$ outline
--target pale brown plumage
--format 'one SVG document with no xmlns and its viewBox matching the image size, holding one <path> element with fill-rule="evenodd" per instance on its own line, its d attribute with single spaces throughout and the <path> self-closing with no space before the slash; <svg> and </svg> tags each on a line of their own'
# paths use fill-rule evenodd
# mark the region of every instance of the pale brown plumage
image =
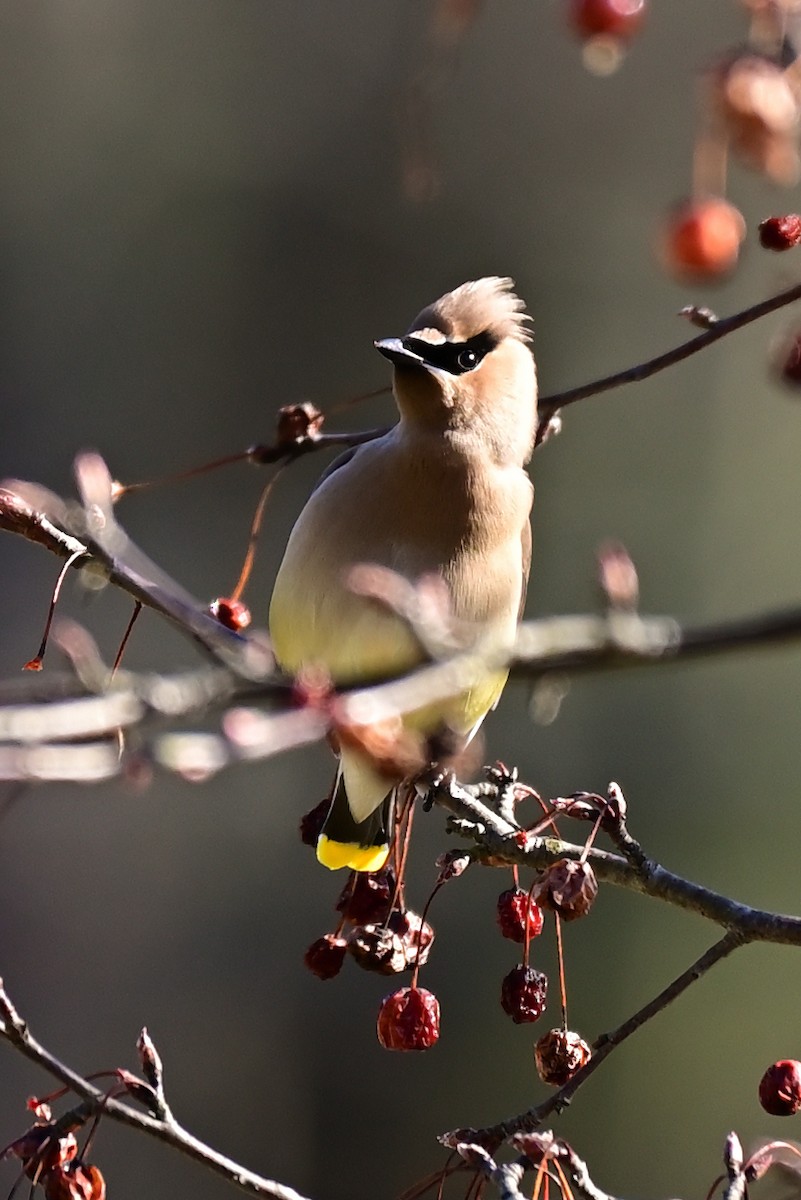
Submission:
<svg viewBox="0 0 801 1200">
<path fill-rule="evenodd" d="M 522 608 L 530 558 L 529 514 L 534 493 L 524 468 L 531 454 L 536 428 L 536 380 L 521 303 L 513 292 L 511 280 L 492 277 L 464 284 L 422 311 L 402 339 L 386 339 L 375 346 L 395 364 L 395 394 L 401 420 L 388 434 L 349 453 L 327 473 L 296 522 L 275 586 L 269 619 L 277 660 L 291 673 L 313 664 L 323 665 L 335 681 L 373 678 L 412 667 L 423 657 L 419 641 L 401 619 L 348 589 L 344 576 L 356 563 L 376 563 L 412 580 L 433 572 L 447 583 L 454 617 L 478 638 L 511 639 Z M 373 841 L 384 834 L 380 809 L 391 784 L 354 750 L 342 753 L 343 787 L 318 852 L 327 865 L 374 869 L 381 857 Z M 500 696 L 506 674 L 480 672 L 469 691 L 447 703 L 408 716 L 405 723 L 429 733 L 444 721 L 467 738 Z"/>
</svg>

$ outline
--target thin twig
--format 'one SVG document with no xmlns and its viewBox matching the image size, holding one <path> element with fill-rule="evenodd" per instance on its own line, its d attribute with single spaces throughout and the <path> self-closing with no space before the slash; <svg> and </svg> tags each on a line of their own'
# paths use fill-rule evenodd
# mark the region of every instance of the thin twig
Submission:
<svg viewBox="0 0 801 1200">
<path fill-rule="evenodd" d="M 538 1105 L 516 1116 L 479 1130 L 464 1130 L 464 1140 L 479 1141 L 483 1144 L 499 1144 L 518 1133 L 536 1131 L 548 1116 L 562 1111 L 568 1106 L 576 1092 L 595 1071 L 614 1049 L 664 1009 L 717 963 L 745 942 L 739 931 L 729 931 L 655 997 L 610 1033 L 602 1035 L 593 1045 L 593 1056 L 565 1085 Z M 460 1131 L 455 1131 L 440 1138 L 449 1146 L 460 1140 Z"/>
<path fill-rule="evenodd" d="M 306 1200 L 302 1195 L 290 1187 L 256 1174 L 196 1138 L 171 1117 L 160 1119 L 137 1111 L 121 1101 L 111 1098 L 61 1061 L 34 1038 L 23 1018 L 19 1015 L 0 981 L 0 1035 L 21 1053 L 68 1087 L 85 1102 L 76 1112 L 87 1117 L 102 1109 L 104 1115 L 148 1134 L 200 1162 L 250 1195 L 278 1200 Z"/>
<path fill-rule="evenodd" d="M 540 429 L 556 411 L 578 401 L 627 384 L 645 379 L 699 352 L 729 334 L 801 298 L 801 284 L 796 284 L 727 318 L 720 319 L 708 330 L 667 352 L 623 370 L 580 386 L 540 398 Z"/>
</svg>

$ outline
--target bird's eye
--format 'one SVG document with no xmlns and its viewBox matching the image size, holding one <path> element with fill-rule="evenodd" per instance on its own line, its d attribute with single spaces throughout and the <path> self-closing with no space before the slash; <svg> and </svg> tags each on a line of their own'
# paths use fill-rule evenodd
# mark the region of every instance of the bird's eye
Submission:
<svg viewBox="0 0 801 1200">
<path fill-rule="evenodd" d="M 460 369 L 466 372 L 475 368 L 479 361 L 479 357 L 476 352 L 470 349 L 464 349 L 457 355 L 457 363 Z"/>
</svg>

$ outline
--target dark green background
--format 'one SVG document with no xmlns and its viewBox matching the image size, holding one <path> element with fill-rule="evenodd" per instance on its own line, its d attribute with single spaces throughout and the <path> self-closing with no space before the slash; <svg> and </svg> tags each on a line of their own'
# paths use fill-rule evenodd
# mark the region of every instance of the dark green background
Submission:
<svg viewBox="0 0 801 1200">
<path fill-rule="evenodd" d="M 692 332 L 674 314 L 684 302 L 708 302 L 726 314 L 794 280 L 799 259 L 770 257 L 755 246 L 754 226 L 767 213 L 798 208 L 800 198 L 733 170 L 730 193 L 748 218 L 749 240 L 738 275 L 722 289 L 679 287 L 662 276 L 650 248 L 658 217 L 689 185 L 698 71 L 745 34 L 734 0 L 653 0 L 650 23 L 615 77 L 588 76 L 555 0 L 487 2 L 437 93 L 431 121 L 443 186 L 431 203 L 412 203 L 401 190 L 400 95 L 419 65 L 429 5 L 404 0 L 8 0 L 0 16 L 0 287 L 0 470 L 68 492 L 73 453 L 96 446 L 122 480 L 142 479 L 270 439 L 277 406 L 309 397 L 322 406 L 388 381 L 371 339 L 400 332 L 421 305 L 468 277 L 511 273 L 535 317 L 535 348 L 544 392 L 581 382 L 669 348 Z M 323 985 L 302 969 L 303 947 L 329 927 L 340 880 L 318 868 L 295 834 L 299 814 L 322 797 L 331 763 L 322 747 L 232 772 L 200 788 L 159 777 L 150 789 L 51 787 L 31 791 L 0 824 L 0 971 L 40 1038 L 79 1070 L 135 1064 L 134 1038 L 146 1022 L 166 1059 L 169 1096 L 180 1120 L 224 1151 L 320 1200 L 388 1198 L 442 1161 L 433 1135 L 456 1125 L 489 1123 L 543 1096 L 532 1062 L 532 1031 L 510 1025 L 498 1006 L 499 981 L 516 956 L 494 929 L 494 898 L 509 876 L 473 873 L 442 892 L 432 913 L 439 939 L 424 981 L 443 1001 L 443 1038 L 427 1056 L 388 1055 L 376 1045 L 373 1019 L 386 982 L 351 970 Z M 529 613 L 580 611 L 595 605 L 594 550 L 604 536 L 622 538 L 639 565 L 644 609 L 694 619 L 740 614 L 799 599 L 801 407 L 768 378 L 768 342 L 793 316 L 785 312 L 642 385 L 586 402 L 567 414 L 564 436 L 536 455 L 535 555 Z M 646 850 L 675 869 L 751 903 L 794 911 L 799 906 L 799 650 L 782 648 L 709 663 L 576 681 L 554 726 L 534 727 L 519 684 L 487 726 L 488 748 L 548 795 L 621 782 Z M 796 1129 L 760 1112 L 755 1083 L 770 1060 L 801 1054 L 798 953 L 784 947 L 744 949 L 612 1057 L 559 1123 L 605 1188 L 627 1196 L 703 1195 L 717 1172 L 724 1134 L 736 1127 L 746 1141 Z M 591 918 L 566 931 L 571 1020 L 590 1039 L 647 1000 L 718 936 L 703 920 L 606 887 Z M 231 591 L 262 478 L 244 467 L 126 500 L 119 516 L 146 550 L 200 598 Z M 113 1200 L 230 1197 L 234 1189 L 168 1150 L 107 1122 L 95 1146 Z M 57 563 L 42 551 L 9 537 L 2 541 L 0 669 L 12 677 L 35 651 Z M 271 580 L 290 525 L 324 460 L 297 463 L 275 493 L 249 598 L 256 623 L 265 623 Z M 87 599 L 72 579 L 64 601 L 112 657 L 130 605 L 109 591 Z M 25 1127 L 24 1097 L 50 1083 L 10 1051 L 2 1051 L 0 1144 Z M 146 613 L 129 647 L 128 665 L 166 669 L 198 661 L 190 647 Z M 437 813 L 418 821 L 410 895 L 422 904 L 445 836 Z M 341 426 L 368 426 L 391 418 L 390 400 L 345 413 Z M 537 964 L 553 969 L 551 934 L 537 947 Z"/>
</svg>

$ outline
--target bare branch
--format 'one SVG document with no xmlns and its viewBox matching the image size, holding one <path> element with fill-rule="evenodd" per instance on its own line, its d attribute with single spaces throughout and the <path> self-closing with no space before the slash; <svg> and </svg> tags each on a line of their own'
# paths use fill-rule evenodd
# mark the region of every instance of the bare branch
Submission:
<svg viewBox="0 0 801 1200">
<path fill-rule="evenodd" d="M 631 859 L 593 848 L 585 856 L 600 880 L 645 894 L 696 913 L 733 932 L 743 941 L 761 940 L 779 944 L 801 945 L 801 918 L 753 908 L 677 875 L 645 856 L 635 841 L 630 839 L 637 852 L 631 851 Z M 491 864 L 527 866 L 539 870 L 563 858 L 579 861 L 585 853 L 585 847 L 549 837 L 533 836 L 504 820 L 468 788 L 446 779 L 435 791 L 435 800 L 460 818 L 456 830 L 477 842 L 476 858 Z"/>
<path fill-rule="evenodd" d="M 517 1134 L 537 1130 L 549 1115 L 563 1111 L 569 1104 L 577 1091 L 614 1049 L 665 1008 L 699 979 L 715 964 L 743 944 L 744 939 L 738 931 L 730 931 L 653 999 L 611 1032 L 602 1035 L 594 1042 L 592 1057 L 566 1084 L 540 1104 L 516 1116 L 479 1130 L 471 1129 L 443 1135 L 440 1140 L 447 1145 L 453 1145 L 458 1141 L 478 1141 L 486 1145 L 498 1145 Z"/>
<path fill-rule="evenodd" d="M 580 386 L 540 398 L 540 437 L 550 417 L 559 409 L 578 401 L 627 384 L 645 379 L 695 354 L 729 334 L 801 298 L 801 283 L 795 285 L 725 319 L 719 319 L 705 332 L 667 352 L 623 370 Z"/>
<path fill-rule="evenodd" d="M 205 1165 L 248 1194 L 259 1197 L 270 1197 L 274 1200 L 306 1200 L 303 1196 L 292 1188 L 254 1173 L 196 1138 L 175 1121 L 165 1103 L 165 1115 L 160 1118 L 139 1112 L 120 1100 L 111 1098 L 61 1061 L 32 1036 L 25 1021 L 21 1019 L 0 980 L 0 1035 L 26 1057 L 54 1077 L 85 1101 L 75 1112 L 79 1120 L 99 1112 L 121 1123 L 146 1133 Z"/>
</svg>

